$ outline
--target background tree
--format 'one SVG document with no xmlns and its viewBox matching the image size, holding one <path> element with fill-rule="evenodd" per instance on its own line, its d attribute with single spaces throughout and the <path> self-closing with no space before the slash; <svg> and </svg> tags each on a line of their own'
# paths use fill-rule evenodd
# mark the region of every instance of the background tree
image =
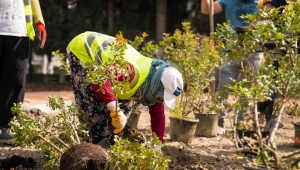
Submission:
<svg viewBox="0 0 300 170">
<path fill-rule="evenodd" d="M 47 0 L 40 0 L 43 16 L 46 22 L 47 36 L 47 41 L 43 50 L 36 50 L 37 42 L 34 42 L 31 47 L 33 53 L 40 55 L 47 54 L 49 63 L 51 62 L 51 52 L 58 50 L 65 53 L 65 49 L 70 40 L 77 35 L 85 31 L 95 31 L 111 35 L 115 35 L 121 30 L 127 39 L 132 40 L 138 35 L 140 35 L 144 32 L 148 33 L 147 41 L 158 41 L 163 32 L 169 33 L 180 27 L 182 22 L 191 22 L 193 31 L 202 34 L 209 34 L 209 23 L 208 16 L 200 13 L 200 2 L 197 0 L 184 0 L 160 1 L 158 5 L 156 0 L 146 0 L 142 1 L 136 0 L 112 0 L 108 1 L 102 0 L 55 0 L 51 1 Z M 215 16 L 215 22 L 220 23 L 224 21 L 224 16 L 220 14 Z M 29 75 L 34 71 L 29 68 Z M 161 3 L 167 6 L 160 5 Z"/>
</svg>

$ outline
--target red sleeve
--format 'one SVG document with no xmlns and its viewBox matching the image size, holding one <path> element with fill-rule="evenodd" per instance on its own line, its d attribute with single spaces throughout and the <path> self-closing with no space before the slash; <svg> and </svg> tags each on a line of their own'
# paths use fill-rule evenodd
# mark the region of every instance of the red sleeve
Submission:
<svg viewBox="0 0 300 170">
<path fill-rule="evenodd" d="M 99 89 L 99 85 L 95 84 L 91 84 L 92 87 L 94 92 L 101 101 L 106 104 L 112 101 L 115 101 L 116 99 L 111 89 L 111 83 L 108 79 L 102 86 L 105 93 L 101 93 L 103 92 Z M 133 65 L 129 64 L 128 63 L 127 69 L 132 73 L 129 76 L 129 82 L 131 82 L 133 80 L 135 72 L 134 69 Z M 122 81 L 127 80 L 122 76 L 118 74 L 120 73 L 117 73 L 116 80 L 118 81 Z"/>
<path fill-rule="evenodd" d="M 95 84 L 91 84 L 92 87 L 94 92 L 101 101 L 106 104 L 112 101 L 115 101 L 116 99 L 111 89 L 111 83 L 109 80 L 107 81 L 102 86 L 105 93 L 101 93 L 103 92 L 98 88 L 100 88 L 99 85 Z"/>
</svg>

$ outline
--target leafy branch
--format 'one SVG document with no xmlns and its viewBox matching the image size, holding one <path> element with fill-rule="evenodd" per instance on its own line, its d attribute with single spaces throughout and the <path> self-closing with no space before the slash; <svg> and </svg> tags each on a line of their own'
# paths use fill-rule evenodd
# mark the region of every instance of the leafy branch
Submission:
<svg viewBox="0 0 300 170">
<path fill-rule="evenodd" d="M 66 106 L 62 98 L 55 96 L 49 96 L 49 101 L 47 105 L 54 111 L 59 111 L 59 114 L 45 114 L 41 115 L 37 118 L 29 113 L 25 109 L 21 103 L 15 104 L 12 108 L 12 112 L 17 115 L 11 120 L 10 124 L 12 133 L 14 133 L 14 137 L 16 138 L 16 144 L 22 147 L 30 146 L 32 145 L 37 149 L 41 149 L 48 160 L 45 166 L 46 169 L 51 169 L 54 167 L 58 167 L 58 163 L 61 156 L 70 146 L 81 143 L 81 138 L 87 136 L 88 132 L 85 124 L 78 121 L 78 118 L 83 112 L 73 104 Z"/>
<path fill-rule="evenodd" d="M 117 139 L 115 144 L 111 146 L 108 150 L 109 157 L 108 155 L 106 167 L 108 169 L 114 169 L 118 170 L 127 169 L 150 169 L 165 170 L 168 166 L 168 162 L 170 162 L 170 157 L 164 155 L 160 148 L 162 147 L 162 143 L 158 139 L 154 132 L 152 136 L 149 140 L 142 143 L 132 142 L 127 139 Z"/>
</svg>

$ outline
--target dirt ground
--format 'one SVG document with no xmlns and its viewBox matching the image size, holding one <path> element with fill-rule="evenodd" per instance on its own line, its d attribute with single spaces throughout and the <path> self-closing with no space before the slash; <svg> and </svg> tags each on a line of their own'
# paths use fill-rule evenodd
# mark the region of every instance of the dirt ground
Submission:
<svg viewBox="0 0 300 170">
<path fill-rule="evenodd" d="M 162 149 L 165 154 L 171 156 L 171 161 L 168 169 L 184 170 L 188 169 L 195 170 L 224 170 L 243 169 L 242 164 L 245 163 L 241 157 L 236 153 L 236 150 L 234 144 L 228 136 L 218 136 L 210 138 L 196 136 L 191 144 L 187 145 L 183 143 L 171 141 L 169 135 L 169 112 L 167 109 L 166 114 L 166 130 L 165 137 L 166 141 Z M 12 160 L 16 157 L 23 158 L 23 161 L 28 163 L 35 164 L 35 169 L 42 169 L 43 161 L 44 160 L 41 152 L 32 148 L 25 148 L 13 147 L 6 145 L 0 145 L 0 165 L 4 164 L 3 160 L 12 159 Z M 294 128 L 292 122 L 295 121 L 299 121 L 300 119 L 291 119 L 286 116 L 282 118 L 282 123 L 285 125 L 283 129 L 278 130 L 276 138 L 276 143 L 280 154 L 286 154 L 296 150 L 291 139 L 294 135 Z M 33 104 L 46 103 L 49 95 L 56 95 L 68 100 L 73 100 L 73 93 L 68 87 L 66 91 L 36 91 L 38 92 L 27 91 L 25 95 L 25 100 Z M 150 124 L 150 117 L 146 109 L 142 109 L 137 128 L 147 136 L 151 135 Z M 19 168 L 16 169 L 31 169 L 29 168 Z M 227 126 L 230 122 L 226 122 Z"/>
</svg>

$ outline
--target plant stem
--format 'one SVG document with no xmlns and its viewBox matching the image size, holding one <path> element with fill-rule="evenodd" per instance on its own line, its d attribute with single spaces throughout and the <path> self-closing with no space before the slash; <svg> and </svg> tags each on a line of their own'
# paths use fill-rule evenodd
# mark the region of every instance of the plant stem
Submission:
<svg viewBox="0 0 300 170">
<path fill-rule="evenodd" d="M 295 159 L 297 160 L 292 161 L 291 166 L 292 164 L 292 168 L 294 166 L 298 166 L 296 165 L 300 162 L 300 158 Z"/>
<path fill-rule="evenodd" d="M 289 158 L 295 155 L 300 154 L 300 150 L 296 150 L 298 151 L 295 151 L 289 154 L 284 155 L 280 158 Z"/>
<path fill-rule="evenodd" d="M 236 130 L 236 126 L 234 125 L 237 121 L 237 116 L 238 116 L 236 113 L 235 118 L 233 123 L 231 119 L 229 119 L 231 124 L 231 126 L 233 129 L 234 139 L 237 141 L 234 141 L 236 148 L 239 148 L 238 144 L 241 144 L 239 145 L 243 146 L 241 141 Z"/>
<path fill-rule="evenodd" d="M 274 129 L 270 131 L 270 143 L 273 149 L 277 149 L 276 145 L 274 141 L 275 135 L 278 128 L 279 123 L 280 121 L 285 108 L 286 102 L 287 101 L 286 97 L 284 97 L 282 103 L 281 102 L 279 113 L 276 119 L 278 121 L 275 123 L 275 127 Z M 283 96 L 287 96 L 289 88 L 290 88 L 290 86 L 292 78 L 289 78 L 285 86 L 284 92 Z M 295 68 L 294 67 L 293 65 L 293 69 L 292 67 L 291 72 L 293 72 Z"/>
<path fill-rule="evenodd" d="M 69 123 L 70 127 L 71 125 L 72 130 L 74 133 L 75 139 L 76 137 L 77 144 L 80 144 L 81 143 L 79 137 L 75 128 L 73 124 Z"/>
<path fill-rule="evenodd" d="M 279 155 L 277 154 L 276 150 L 274 150 L 265 144 L 261 144 L 265 147 L 263 148 L 266 148 L 266 150 L 270 151 L 274 157 L 276 167 L 277 166 L 278 167 L 280 165 L 281 159 Z"/>
<path fill-rule="evenodd" d="M 57 140 L 64 146 L 68 148 L 70 147 L 58 137 L 52 133 L 48 131 L 45 129 L 43 130 L 48 134 L 52 136 Z"/>
<path fill-rule="evenodd" d="M 42 132 L 43 131 L 52 136 L 57 140 L 63 145 L 68 148 L 69 148 L 69 146 L 59 138 L 51 132 L 46 129 L 40 122 L 35 120 L 36 119 L 32 119 L 32 117 L 31 117 L 26 114 L 24 114 L 27 118 L 33 121 L 35 121 L 38 125 L 38 126 L 42 128 Z M 38 136 L 40 136 L 39 134 Z"/>
<path fill-rule="evenodd" d="M 60 153 L 63 154 L 64 152 L 55 145 L 40 135 L 37 135 L 37 137 L 41 138 L 41 139 L 51 146 Z"/>
</svg>

